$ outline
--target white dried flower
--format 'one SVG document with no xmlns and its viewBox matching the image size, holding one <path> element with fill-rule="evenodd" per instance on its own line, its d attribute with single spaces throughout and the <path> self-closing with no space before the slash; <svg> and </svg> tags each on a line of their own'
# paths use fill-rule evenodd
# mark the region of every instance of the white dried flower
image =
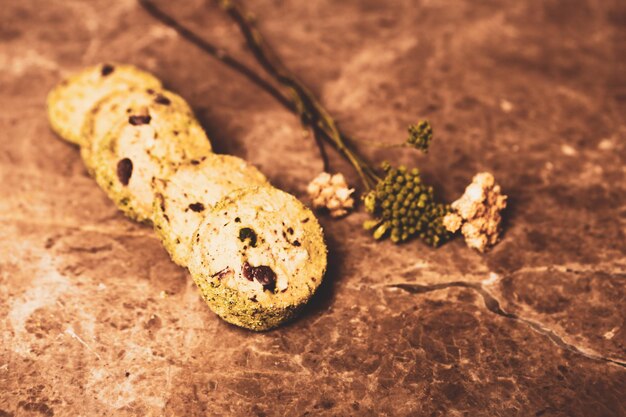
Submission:
<svg viewBox="0 0 626 417">
<path fill-rule="evenodd" d="M 450 212 L 444 216 L 442 221 L 445 228 L 449 231 L 453 233 L 461 228 L 463 222 L 463 218 L 459 215 L 453 212 Z"/>
<path fill-rule="evenodd" d="M 483 172 L 475 175 L 471 184 L 467 186 L 464 195 L 451 205 L 451 212 L 444 217 L 443 224 L 450 232 L 455 232 L 460 228 L 468 246 L 483 252 L 498 241 L 501 228 L 501 212 L 506 208 L 507 196 L 503 195 L 492 174 L 487 172 Z"/>
<path fill-rule="evenodd" d="M 308 184 L 307 191 L 312 201 L 314 208 L 327 208 L 332 217 L 340 217 L 346 215 L 354 206 L 354 200 L 351 196 L 355 189 L 349 189 L 344 177 L 341 173 L 332 175 L 326 172 L 322 172 Z"/>
</svg>

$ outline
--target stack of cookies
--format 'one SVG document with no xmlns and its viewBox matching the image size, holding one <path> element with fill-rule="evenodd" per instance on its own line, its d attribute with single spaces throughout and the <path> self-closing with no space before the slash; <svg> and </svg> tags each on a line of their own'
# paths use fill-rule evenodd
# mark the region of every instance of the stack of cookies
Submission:
<svg viewBox="0 0 626 417">
<path fill-rule="evenodd" d="M 227 322 L 253 330 L 265 330 L 275 327 L 293 317 L 311 297 L 321 282 L 326 268 L 326 251 L 321 227 L 312 212 L 293 196 L 272 187 L 262 173 L 239 157 L 213 154 L 210 142 L 185 100 L 162 87 L 161 82 L 152 75 L 129 65 L 101 64 L 87 69 L 63 81 L 50 92 L 47 103 L 50 122 L 54 131 L 64 139 L 78 145 L 87 170 L 120 210 L 134 220 L 151 224 L 175 263 L 188 268 L 209 307 Z"/>
</svg>

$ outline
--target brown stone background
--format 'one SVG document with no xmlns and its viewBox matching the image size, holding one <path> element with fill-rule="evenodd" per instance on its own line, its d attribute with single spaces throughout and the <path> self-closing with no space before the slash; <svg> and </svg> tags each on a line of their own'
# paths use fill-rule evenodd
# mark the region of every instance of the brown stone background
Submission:
<svg viewBox="0 0 626 417">
<path fill-rule="evenodd" d="M 428 117 L 437 133 L 429 156 L 361 147 L 377 160 L 386 158 L 418 166 L 448 202 L 457 197 L 478 170 L 492 170 L 510 198 L 505 238 L 490 254 L 479 255 L 457 240 L 435 251 L 417 242 L 400 246 L 374 242 L 359 228 L 366 215 L 360 211 L 341 221 L 322 218 L 332 255 L 327 282 L 302 318 L 276 331 L 258 334 L 227 326 L 207 309 L 186 272 L 172 264 L 150 230 L 122 217 L 86 173 L 76 149 L 50 133 L 44 107 L 45 94 L 63 75 L 103 60 L 131 62 L 154 72 L 172 89 L 189 100 L 218 150 L 241 156 L 258 165 L 276 185 L 303 198 L 306 183 L 322 169 L 313 141 L 303 138 L 298 121 L 259 89 L 157 23 L 131 0 L 65 1 L 1 0 L 0 15 L 0 401 L 0 416 L 316 415 L 357 416 L 626 416 L 626 151 L 626 6 L 622 0 L 470 1 L 442 0 L 246 1 L 272 45 L 331 110 L 347 133 L 364 141 L 402 141 L 407 124 Z M 162 0 L 161 6 L 209 39 L 251 62 L 237 30 L 211 2 Z M 355 176 L 337 157 L 333 169 Z"/>
</svg>

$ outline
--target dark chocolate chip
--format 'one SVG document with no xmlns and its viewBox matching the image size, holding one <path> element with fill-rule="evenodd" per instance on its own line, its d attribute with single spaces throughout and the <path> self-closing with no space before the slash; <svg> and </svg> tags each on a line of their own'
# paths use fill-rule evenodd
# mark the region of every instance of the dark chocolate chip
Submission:
<svg viewBox="0 0 626 417">
<path fill-rule="evenodd" d="M 241 221 L 240 217 L 237 217 L 233 220 L 237 223 L 240 223 Z"/>
<path fill-rule="evenodd" d="M 243 241 L 249 240 L 251 248 L 252 247 L 256 247 L 257 240 L 257 236 L 253 229 L 252 229 L 248 227 L 245 227 L 240 229 L 239 233 L 239 237 L 240 241 L 245 242 Z"/>
<path fill-rule="evenodd" d="M 124 186 L 128 185 L 130 179 L 132 175 L 133 165 L 132 161 L 128 158 L 125 158 L 118 161 L 117 168 L 117 175 L 119 180 Z"/>
<path fill-rule="evenodd" d="M 289 227 L 287 230 L 287 232 L 291 235 L 293 235 L 294 231 L 293 228 Z"/>
<path fill-rule="evenodd" d="M 147 115 L 131 115 L 129 118 L 129 123 L 136 126 L 138 125 L 149 124 L 151 120 L 151 116 Z"/>
<path fill-rule="evenodd" d="M 262 285 L 264 289 L 269 291 L 274 292 L 276 281 L 276 275 L 272 269 L 268 266 L 263 265 L 255 267 L 251 266 L 247 261 L 243 265 L 242 270 L 243 276 L 250 281 L 256 280 L 258 282 Z"/>
<path fill-rule="evenodd" d="M 155 102 L 159 104 L 166 105 L 172 104 L 171 103 L 171 101 L 166 97 L 161 94 L 158 94 L 155 98 Z"/>
<path fill-rule="evenodd" d="M 115 67 L 112 65 L 108 64 L 104 64 L 101 69 L 101 74 L 102 76 L 106 76 L 110 74 L 114 71 Z"/>
<path fill-rule="evenodd" d="M 298 247 L 302 246 L 301 245 L 301 243 L 297 240 L 296 239 L 293 243 L 292 241 L 292 245 Z"/>
<path fill-rule="evenodd" d="M 205 207 L 202 203 L 198 202 L 190 204 L 189 204 L 188 208 L 195 212 L 200 212 L 204 211 Z"/>
<path fill-rule="evenodd" d="M 194 159 L 189 162 L 193 165 L 197 165 L 201 162 L 199 161 Z"/>
</svg>

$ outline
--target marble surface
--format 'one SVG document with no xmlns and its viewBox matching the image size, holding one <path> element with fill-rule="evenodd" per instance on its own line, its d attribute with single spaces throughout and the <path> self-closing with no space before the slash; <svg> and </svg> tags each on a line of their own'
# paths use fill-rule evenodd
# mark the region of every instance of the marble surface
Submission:
<svg viewBox="0 0 626 417">
<path fill-rule="evenodd" d="M 366 215 L 360 211 L 339 222 L 321 217 L 331 251 L 331 266 L 324 286 L 299 321 L 262 335 L 229 326 L 208 311 L 187 273 L 171 262 L 150 229 L 124 219 L 86 173 L 76 148 L 56 138 L 49 129 L 44 107 L 45 94 L 63 75 L 104 59 L 133 63 L 152 71 L 191 103 L 218 151 L 241 156 L 258 165 L 274 184 L 305 199 L 305 184 L 322 169 L 313 141 L 303 137 L 297 120 L 260 90 L 153 20 L 132 0 L 63 1 L 3 0 L 0 18 L 0 416 L 173 416 L 274 415 L 371 416 L 626 416 L 626 54 L 626 5 L 618 0 L 481 1 L 247 1 L 268 39 L 287 63 L 327 105 L 347 133 L 363 141 L 403 139 L 406 126 L 420 117 L 432 120 L 436 136 L 428 156 L 360 146 L 374 160 L 390 159 L 419 167 L 445 200 L 454 200 L 478 170 L 492 171 L 511 199 L 503 242 L 484 256 L 468 250 L 460 239 L 435 250 L 416 242 L 400 246 L 374 242 L 359 228 Z M 208 1 L 160 2 L 163 7 L 208 38 L 252 63 L 233 24 Z M 333 157 L 333 168 L 357 180 L 340 158 Z"/>
</svg>

